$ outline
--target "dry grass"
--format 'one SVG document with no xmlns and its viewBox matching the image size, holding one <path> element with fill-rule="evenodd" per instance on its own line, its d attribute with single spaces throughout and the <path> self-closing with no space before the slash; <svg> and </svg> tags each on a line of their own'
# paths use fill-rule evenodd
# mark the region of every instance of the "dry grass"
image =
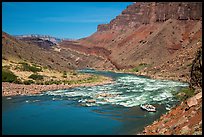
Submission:
<svg viewBox="0 0 204 137">
<path fill-rule="evenodd" d="M 63 76 L 63 72 L 58 71 L 49 69 L 46 69 L 40 66 L 42 69 L 42 71 L 40 72 L 35 73 L 40 75 L 41 75 L 45 78 L 39 82 L 52 81 L 76 81 L 85 79 L 90 78 L 93 76 L 89 74 L 80 74 L 70 70 L 66 72 L 67 76 L 66 78 L 64 77 Z M 33 74 L 34 74 L 34 72 L 30 71 L 24 71 L 20 69 L 22 64 L 21 65 L 18 61 L 14 61 L 4 60 L 2 62 L 2 67 L 8 69 L 12 72 L 22 81 L 32 80 L 32 79 L 28 77 Z M 28 63 L 29 65 L 33 65 L 27 62 L 25 63 Z"/>
</svg>

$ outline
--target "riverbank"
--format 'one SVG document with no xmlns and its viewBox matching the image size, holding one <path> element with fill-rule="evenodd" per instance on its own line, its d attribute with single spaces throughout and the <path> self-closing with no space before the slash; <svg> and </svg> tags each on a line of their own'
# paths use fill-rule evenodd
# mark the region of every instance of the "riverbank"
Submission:
<svg viewBox="0 0 204 137">
<path fill-rule="evenodd" d="M 38 85 L 34 84 L 28 85 L 18 84 L 6 82 L 2 82 L 2 96 L 8 96 L 23 95 L 27 95 L 38 94 L 45 91 L 52 90 L 60 90 L 72 88 L 76 87 L 85 86 L 92 86 L 108 84 L 113 83 L 113 81 L 112 79 L 108 77 L 104 77 L 104 80 L 102 81 L 90 83 L 77 84 L 67 85 L 59 84 L 61 85 L 52 84 L 54 85 Z"/>
<path fill-rule="evenodd" d="M 167 113 L 162 115 L 159 119 L 155 121 L 151 124 L 144 127 L 143 131 L 139 133 L 135 133 L 138 135 L 202 135 L 202 88 L 200 88 L 196 87 L 194 93 L 196 93 L 194 96 L 187 99 L 183 101 L 179 104 L 172 108 Z M 144 71 L 136 72 L 120 71 L 116 71 L 114 72 L 121 73 L 125 73 L 148 77 L 153 79 L 166 80 L 170 80 L 188 83 L 190 83 L 190 73 L 189 71 L 189 75 L 185 75 L 181 77 L 180 75 L 169 75 L 169 73 L 162 73 L 158 74 L 158 73 L 154 74 L 145 72 Z"/>
<path fill-rule="evenodd" d="M 180 104 L 173 108 L 167 113 L 162 115 L 159 119 L 155 121 L 150 125 L 146 126 L 142 132 L 137 134 L 140 135 L 202 135 L 202 89 L 200 89 L 199 93 L 198 93 L 194 96 L 184 101 Z"/>
<path fill-rule="evenodd" d="M 171 76 L 163 74 L 157 74 L 157 75 L 145 72 L 135 72 L 125 71 L 121 70 L 123 71 L 118 70 L 114 70 L 111 72 L 119 73 L 123 73 L 132 74 L 138 76 L 142 76 L 147 77 L 152 79 L 161 80 L 169 80 L 176 81 L 180 82 L 189 83 L 190 79 L 189 77 L 181 77 L 174 75 L 176 76 Z"/>
</svg>

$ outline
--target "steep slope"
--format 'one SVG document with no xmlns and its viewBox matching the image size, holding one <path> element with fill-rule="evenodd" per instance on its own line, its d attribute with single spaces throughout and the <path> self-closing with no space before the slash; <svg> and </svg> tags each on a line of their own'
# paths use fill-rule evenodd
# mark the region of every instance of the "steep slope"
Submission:
<svg viewBox="0 0 204 137">
<path fill-rule="evenodd" d="M 192 67 L 190 71 L 191 72 L 190 83 L 190 87 L 194 89 L 194 93 L 195 95 L 181 102 L 181 104 L 175 107 L 166 114 L 165 114 L 152 124 L 146 127 L 145 128 L 141 134 L 150 135 L 160 134 L 169 135 L 179 134 L 186 135 L 202 135 L 202 53 L 202 48 L 200 48 L 196 54 L 196 56 L 192 63 Z"/>
<path fill-rule="evenodd" d="M 19 62 L 20 61 L 26 61 L 44 66 L 54 69 L 64 71 L 64 70 L 75 69 L 80 69 L 90 67 L 98 66 L 98 69 L 107 68 L 105 67 L 110 68 L 115 67 L 102 58 L 97 56 L 91 55 L 87 55 L 83 53 L 76 51 L 64 48 L 61 48 L 57 46 L 53 46 L 52 49 L 48 50 L 41 48 L 38 46 L 34 44 L 29 44 L 20 40 L 18 40 L 11 36 L 3 32 L 2 33 L 2 59 L 5 60 L 14 60 Z"/>
<path fill-rule="evenodd" d="M 191 71 L 191 73 L 190 86 L 195 89 L 200 88 L 202 88 L 202 46 L 198 51 L 194 60 L 193 61 Z"/>
<path fill-rule="evenodd" d="M 138 73 L 144 74 L 148 72 L 152 75 L 159 75 L 160 71 L 164 72 L 168 71 L 169 73 L 165 75 L 171 79 L 170 72 L 173 76 L 181 73 L 179 72 L 187 72 L 191 66 L 189 65 L 192 61 L 198 48 L 201 46 L 202 38 L 201 40 L 202 30 L 202 4 L 198 2 L 164 2 L 166 3 L 158 2 L 138 2 L 129 6 L 118 16 L 114 19 L 108 24 L 103 24 L 98 26 L 98 31 L 89 37 L 78 40 L 78 43 L 86 47 L 92 48 L 95 47 L 101 47 L 107 50 L 110 54 L 105 57 L 113 63 L 117 68 L 122 69 L 127 69 L 136 67 L 141 64 L 148 64 L 148 68 L 147 71 L 142 70 Z M 179 77 L 182 76 L 184 81 L 189 80 L 189 73 L 187 74 L 182 73 Z M 184 61 L 186 61 L 182 66 L 183 68 L 179 68 Z M 183 54 L 183 56 L 178 58 L 179 54 Z M 174 70 L 169 68 L 169 66 L 173 66 Z M 178 68 L 180 69 L 176 70 Z"/>
</svg>

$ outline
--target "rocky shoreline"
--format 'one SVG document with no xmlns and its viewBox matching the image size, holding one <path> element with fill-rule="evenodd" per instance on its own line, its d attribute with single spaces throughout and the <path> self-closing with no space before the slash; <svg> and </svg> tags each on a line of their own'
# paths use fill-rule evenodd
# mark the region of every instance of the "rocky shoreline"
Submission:
<svg viewBox="0 0 204 137">
<path fill-rule="evenodd" d="M 190 79 L 187 77 L 182 77 L 182 78 L 178 76 L 170 77 L 171 76 L 161 75 L 156 75 L 148 73 L 140 72 L 132 72 L 118 71 L 113 71 L 111 72 L 119 73 L 123 73 L 132 74 L 138 76 L 142 76 L 153 79 L 160 80 L 170 80 L 180 82 L 189 83 Z"/>
<path fill-rule="evenodd" d="M 107 84 L 113 83 L 113 80 L 110 78 L 106 78 L 106 80 L 101 82 L 87 83 L 81 84 L 65 85 L 61 84 L 61 85 L 52 84 L 54 85 L 38 85 L 34 84 L 28 85 L 18 84 L 6 82 L 2 82 L 2 96 L 8 96 L 23 95 L 27 95 L 38 94 L 45 91 L 52 90 L 68 89 L 71 88 L 83 86 L 93 86 Z"/>
<path fill-rule="evenodd" d="M 145 127 L 143 131 L 142 132 L 137 134 L 138 135 L 202 135 L 202 89 L 198 89 L 200 90 L 199 93 L 192 97 L 182 102 L 180 105 L 176 106 L 173 108 L 167 113 L 162 115 L 159 119 L 155 121 L 151 124 Z"/>
</svg>

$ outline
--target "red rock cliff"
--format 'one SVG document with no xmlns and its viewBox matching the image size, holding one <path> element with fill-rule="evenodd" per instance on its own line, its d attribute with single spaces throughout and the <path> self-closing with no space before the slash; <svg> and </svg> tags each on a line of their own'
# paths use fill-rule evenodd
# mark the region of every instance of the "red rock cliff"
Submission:
<svg viewBox="0 0 204 137">
<path fill-rule="evenodd" d="M 202 3 L 200 2 L 138 2 L 129 6 L 118 16 L 114 19 L 108 24 L 104 24 L 98 25 L 97 31 L 105 31 L 111 29 L 121 29 L 127 27 L 127 26 L 132 27 L 137 27 L 142 24 L 148 24 L 152 22 L 158 22 L 165 21 L 171 18 L 171 19 L 186 20 L 201 20 L 202 18 Z"/>
</svg>

